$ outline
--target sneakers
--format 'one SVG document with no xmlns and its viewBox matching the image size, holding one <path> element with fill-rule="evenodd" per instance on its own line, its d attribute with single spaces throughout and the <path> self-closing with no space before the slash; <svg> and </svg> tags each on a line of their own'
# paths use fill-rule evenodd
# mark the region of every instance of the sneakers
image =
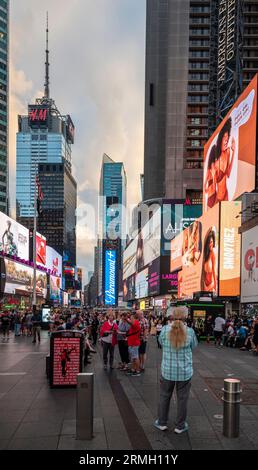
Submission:
<svg viewBox="0 0 258 470">
<path fill-rule="evenodd" d="M 165 431 L 169 428 L 167 426 L 163 425 L 163 426 L 159 424 L 158 418 L 154 423 L 154 427 L 155 427 L 161 431 Z"/>
<path fill-rule="evenodd" d="M 140 371 L 136 371 L 129 370 L 127 373 L 126 371 L 126 375 L 135 376 L 141 376 L 141 372 Z"/>
<path fill-rule="evenodd" d="M 185 421 L 185 425 L 184 428 L 181 429 L 175 428 L 174 431 L 176 434 L 180 434 L 185 432 L 188 431 L 188 425 Z"/>
</svg>

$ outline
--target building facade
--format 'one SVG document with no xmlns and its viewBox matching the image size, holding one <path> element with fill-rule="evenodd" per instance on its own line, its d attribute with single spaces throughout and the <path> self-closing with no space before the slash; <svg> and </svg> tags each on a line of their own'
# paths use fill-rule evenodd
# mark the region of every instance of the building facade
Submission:
<svg viewBox="0 0 258 470">
<path fill-rule="evenodd" d="M 9 0 L 1 0 L 0 3 L 0 211 L 7 213 L 9 209 L 8 178 L 8 111 L 9 75 L 8 71 L 9 59 Z"/>
<path fill-rule="evenodd" d="M 117 296 L 121 286 L 122 255 L 123 248 L 125 244 L 125 239 L 126 217 L 125 211 L 126 205 L 126 188 L 127 184 L 126 175 L 123 163 L 119 162 L 115 162 L 108 156 L 104 154 L 102 162 L 99 193 L 99 230 L 98 253 L 98 295 L 100 303 L 105 303 L 105 272 L 107 275 L 106 266 L 106 250 L 113 251 L 116 253 L 116 304 L 117 302 Z"/>
<path fill-rule="evenodd" d="M 144 180 L 144 200 L 160 197 L 173 198 L 183 198 L 188 197 L 197 201 L 201 199 L 202 186 L 203 146 L 221 118 L 250 81 L 258 70 L 258 0 L 242 0 L 193 0 L 147 0 L 146 47 L 145 119 Z M 226 75 L 221 76 L 221 66 L 225 52 L 229 62 L 224 60 Z M 225 41 L 225 27 L 227 36 Z"/>
<path fill-rule="evenodd" d="M 38 216 L 37 228 L 39 232 L 47 238 L 47 243 L 55 249 L 68 261 L 74 266 L 76 265 L 76 230 L 77 185 L 72 175 L 72 146 L 74 142 L 74 126 L 70 116 L 61 114 L 49 92 L 48 29 L 47 30 L 46 65 L 45 89 L 44 96 L 28 106 L 28 115 L 18 116 L 17 148 L 16 157 L 16 208 L 17 220 L 31 230 L 33 229 L 33 221 L 35 209 L 35 195 L 38 191 L 36 184 L 40 184 L 43 198 Z"/>
</svg>

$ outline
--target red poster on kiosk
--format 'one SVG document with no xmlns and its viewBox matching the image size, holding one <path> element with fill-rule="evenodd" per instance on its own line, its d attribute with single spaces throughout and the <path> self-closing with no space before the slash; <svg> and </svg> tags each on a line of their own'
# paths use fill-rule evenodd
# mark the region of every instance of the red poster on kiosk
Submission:
<svg viewBox="0 0 258 470">
<path fill-rule="evenodd" d="M 72 385 L 77 385 L 77 374 L 80 373 L 80 337 L 74 338 L 65 337 L 65 338 L 58 337 L 54 338 L 53 345 L 53 386 Z"/>
</svg>

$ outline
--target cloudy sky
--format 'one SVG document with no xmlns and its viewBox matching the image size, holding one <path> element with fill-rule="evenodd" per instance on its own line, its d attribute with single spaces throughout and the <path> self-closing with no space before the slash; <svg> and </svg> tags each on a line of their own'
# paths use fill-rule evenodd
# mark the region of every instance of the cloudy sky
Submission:
<svg viewBox="0 0 258 470">
<path fill-rule="evenodd" d="M 50 94 L 63 114 L 71 114 L 76 128 L 76 141 L 73 147 L 73 172 L 78 183 L 78 203 L 82 208 L 84 204 L 92 204 L 96 209 L 98 188 L 102 156 L 104 152 L 117 161 L 124 161 L 128 182 L 128 202 L 132 204 L 137 203 L 140 197 L 139 175 L 143 169 L 144 88 L 145 46 L 145 0 L 44 0 L 10 0 L 10 154 L 11 180 L 15 182 L 15 136 L 17 129 L 17 114 L 26 112 L 27 104 L 42 96 L 44 81 L 45 19 L 47 9 L 49 13 L 50 82 Z M 93 250 L 95 239 L 89 240 L 86 235 L 89 231 L 81 229 L 81 223 L 78 232 L 77 255 L 77 263 L 83 267 L 86 273 L 93 268 Z M 15 187 L 11 186 L 12 201 L 15 202 Z"/>
</svg>

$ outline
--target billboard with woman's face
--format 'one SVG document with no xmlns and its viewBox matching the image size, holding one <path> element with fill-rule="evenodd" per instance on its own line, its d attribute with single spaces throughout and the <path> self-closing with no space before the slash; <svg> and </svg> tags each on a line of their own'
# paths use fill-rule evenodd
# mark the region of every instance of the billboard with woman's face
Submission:
<svg viewBox="0 0 258 470">
<path fill-rule="evenodd" d="M 203 211 L 205 212 L 213 207 L 216 203 L 224 201 L 233 201 L 243 193 L 252 191 L 255 187 L 256 155 L 256 126 L 257 104 L 257 74 L 238 99 L 235 104 L 210 138 L 204 147 L 204 168 L 203 191 Z"/>
<path fill-rule="evenodd" d="M 193 293 L 201 291 L 214 293 L 216 296 L 218 293 L 218 263 L 219 219 L 219 205 L 217 205 L 209 211 L 209 214 L 205 214 L 195 222 L 171 242 L 171 260 L 170 264 L 171 272 L 182 268 L 178 281 L 180 293 L 180 297 L 191 297 Z"/>
</svg>

